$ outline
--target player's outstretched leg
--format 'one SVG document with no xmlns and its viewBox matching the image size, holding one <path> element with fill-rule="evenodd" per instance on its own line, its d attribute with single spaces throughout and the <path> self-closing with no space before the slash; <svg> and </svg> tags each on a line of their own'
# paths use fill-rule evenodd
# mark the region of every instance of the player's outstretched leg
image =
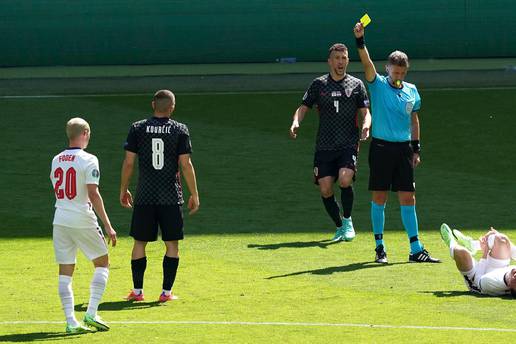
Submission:
<svg viewBox="0 0 516 344">
<path fill-rule="evenodd" d="M 440 228 L 440 233 L 441 237 L 444 242 L 448 247 L 452 247 L 456 245 L 456 241 L 451 229 L 450 228 L 446 223 L 443 223 Z"/>
<path fill-rule="evenodd" d="M 473 255 L 477 252 L 480 247 L 479 242 L 475 243 L 475 240 L 472 238 L 463 234 L 463 233 L 456 229 L 452 230 L 453 235 L 456 239 L 459 244 L 464 247 Z"/>
</svg>

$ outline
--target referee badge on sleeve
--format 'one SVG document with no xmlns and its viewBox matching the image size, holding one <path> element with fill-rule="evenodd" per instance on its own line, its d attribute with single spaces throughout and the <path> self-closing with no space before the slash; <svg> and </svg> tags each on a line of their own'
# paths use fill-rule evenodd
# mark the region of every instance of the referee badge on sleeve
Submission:
<svg viewBox="0 0 516 344">
<path fill-rule="evenodd" d="M 98 169 L 93 169 L 92 172 L 92 177 L 97 178 L 99 178 L 100 174 Z"/>
</svg>

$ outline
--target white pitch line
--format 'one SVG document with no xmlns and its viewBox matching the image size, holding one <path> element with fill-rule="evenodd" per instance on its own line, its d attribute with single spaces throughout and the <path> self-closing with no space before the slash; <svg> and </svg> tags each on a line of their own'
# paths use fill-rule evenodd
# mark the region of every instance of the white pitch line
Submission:
<svg viewBox="0 0 516 344">
<path fill-rule="evenodd" d="M 315 323 L 293 322 L 252 322 L 230 321 L 110 321 L 109 324 L 118 324 L 123 325 L 128 324 L 133 325 L 137 324 L 144 325 L 230 325 L 253 326 L 280 326 L 303 327 L 353 327 L 362 328 L 395 329 L 411 329 L 434 330 L 459 331 L 477 331 L 500 332 L 516 332 L 516 328 L 482 328 L 464 327 L 442 326 L 427 326 L 405 325 L 364 324 L 342 323 Z M 1 321 L 0 325 L 23 325 L 46 324 L 64 324 L 64 321 Z"/>
<path fill-rule="evenodd" d="M 148 96 L 154 94 L 150 92 L 148 93 L 135 93 L 91 94 L 47 95 L 14 95 L 0 96 L 0 99 L 41 99 L 64 98 L 80 98 L 103 97 L 113 97 L 136 96 Z M 301 94 L 305 91 L 299 90 L 298 91 L 292 90 L 287 91 L 222 91 L 208 92 L 210 91 L 202 92 L 177 92 L 178 95 L 194 96 L 211 95 L 229 95 L 252 94 Z M 501 86 L 495 87 L 464 87 L 456 88 L 452 87 L 436 88 L 420 88 L 419 90 L 430 92 L 435 91 L 460 91 L 483 90 L 515 90 L 516 86 Z"/>
</svg>

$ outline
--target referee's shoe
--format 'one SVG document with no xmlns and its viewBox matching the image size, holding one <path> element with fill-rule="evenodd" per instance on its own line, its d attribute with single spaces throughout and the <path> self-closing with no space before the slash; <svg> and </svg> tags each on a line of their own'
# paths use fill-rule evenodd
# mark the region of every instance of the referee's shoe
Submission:
<svg viewBox="0 0 516 344">
<path fill-rule="evenodd" d="M 441 261 L 440 259 L 434 258 L 430 256 L 429 252 L 425 249 L 422 250 L 422 251 L 412 254 L 409 255 L 409 262 L 414 263 L 440 263 Z"/>
</svg>

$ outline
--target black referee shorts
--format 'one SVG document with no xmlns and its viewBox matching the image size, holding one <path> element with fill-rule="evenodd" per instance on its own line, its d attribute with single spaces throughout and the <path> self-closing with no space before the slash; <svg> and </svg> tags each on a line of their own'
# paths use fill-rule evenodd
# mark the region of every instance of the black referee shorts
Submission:
<svg viewBox="0 0 516 344">
<path fill-rule="evenodd" d="M 339 175 L 339 170 L 342 168 L 347 168 L 353 170 L 356 174 L 358 149 L 356 146 L 340 150 L 330 151 L 316 151 L 314 158 L 314 167 L 313 171 L 314 175 L 314 182 L 317 186 L 319 184 L 318 180 L 323 177 L 332 176 L 337 180 Z M 356 178 L 353 175 L 353 180 Z"/>
<path fill-rule="evenodd" d="M 131 229 L 130 234 L 135 240 L 149 242 L 157 240 L 158 232 L 158 225 L 161 230 L 161 236 L 163 241 L 172 241 L 181 240 L 184 238 L 183 229 L 183 224 L 182 205 L 134 205 L 132 219 Z"/>
<path fill-rule="evenodd" d="M 405 142 L 391 142 L 373 138 L 370 145 L 369 158 L 370 175 L 369 176 L 369 190 L 374 191 L 386 191 L 390 190 L 395 192 L 400 191 L 415 192 L 414 173 L 414 169 L 412 165 L 412 158 L 414 153 L 409 141 Z"/>
</svg>

